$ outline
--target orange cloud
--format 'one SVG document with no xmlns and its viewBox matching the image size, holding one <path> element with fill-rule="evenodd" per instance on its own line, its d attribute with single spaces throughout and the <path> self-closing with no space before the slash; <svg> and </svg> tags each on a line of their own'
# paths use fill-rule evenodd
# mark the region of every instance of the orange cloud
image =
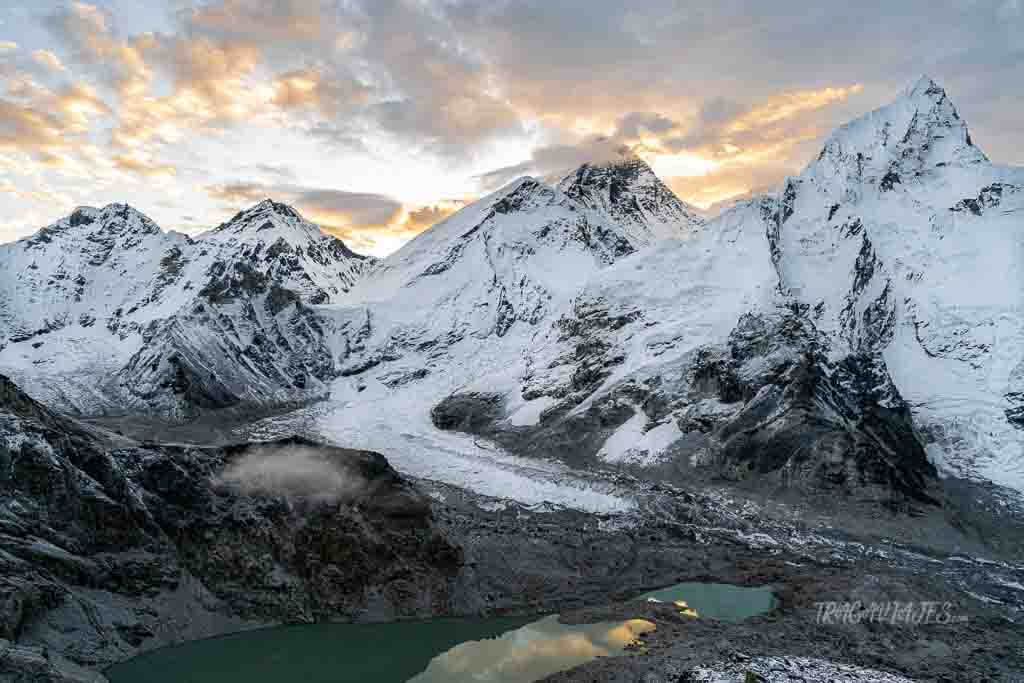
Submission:
<svg viewBox="0 0 1024 683">
<path fill-rule="evenodd" d="M 67 69 L 57 55 L 47 50 L 33 50 L 32 57 L 36 62 L 54 71 L 64 71 Z"/>
<path fill-rule="evenodd" d="M 848 87 L 831 87 L 815 90 L 807 90 L 785 93 L 774 97 L 750 110 L 730 123 L 726 128 L 726 133 L 732 133 L 761 128 L 793 118 L 803 113 L 816 110 L 847 99 L 851 96 L 862 92 L 863 88 L 862 84 L 855 84 Z"/>
<path fill-rule="evenodd" d="M 645 134 L 639 147 L 647 153 L 656 168 L 671 168 L 675 160 L 687 161 L 677 167 L 689 170 L 665 180 L 682 199 L 704 208 L 727 200 L 765 191 L 778 185 L 788 175 L 798 172 L 805 159 L 806 146 L 823 135 L 827 129 L 816 112 L 859 93 L 864 89 L 859 83 L 848 86 L 796 91 L 774 95 L 750 106 L 719 100 L 707 101 L 687 134 L 679 137 L 673 129 L 663 136 Z"/>
<path fill-rule="evenodd" d="M 279 0 L 273 3 L 253 3 L 242 0 L 222 0 L 218 2 L 212 2 L 191 10 L 186 17 L 191 27 L 238 38 L 258 38 L 265 40 L 313 41 L 327 37 L 332 29 L 324 8 L 317 3 L 306 0 Z"/>
<path fill-rule="evenodd" d="M 116 168 L 126 172 L 151 178 L 167 178 L 175 176 L 177 172 L 176 168 L 172 165 L 164 164 L 148 159 L 125 155 L 115 155 L 112 160 Z"/>
<path fill-rule="evenodd" d="M 273 82 L 274 93 L 271 101 L 277 106 L 286 110 L 310 107 L 318 109 L 326 116 L 336 116 L 341 111 L 367 102 L 372 90 L 355 79 L 325 74 L 321 69 L 307 68 L 284 73 L 277 77 Z"/>
<path fill-rule="evenodd" d="M 386 195 L 313 188 L 291 185 L 272 186 L 253 182 L 236 182 L 208 186 L 204 189 L 210 197 L 228 203 L 225 213 L 232 213 L 242 206 L 253 204 L 269 196 L 292 204 L 309 220 L 320 226 L 324 231 L 342 238 L 353 247 L 377 255 L 386 255 L 412 237 L 447 217 L 470 202 L 470 199 L 448 199 L 429 205 L 411 208 Z"/>
<path fill-rule="evenodd" d="M 83 84 L 72 84 L 54 92 L 28 79 L 20 78 L 9 84 L 8 91 L 16 100 L 0 99 L 0 121 L 5 122 L 0 128 L 0 147 L 36 155 L 41 161 L 53 164 L 59 152 L 74 151 L 82 142 L 80 137 L 89 131 L 92 122 L 96 117 L 110 113 L 109 109 L 92 88 Z"/>
<path fill-rule="evenodd" d="M 686 201 L 699 207 L 706 209 L 718 204 L 743 197 L 770 191 L 778 186 L 786 176 L 798 172 L 799 168 L 797 164 L 786 164 L 767 162 L 760 164 L 738 164 L 722 166 L 702 175 L 668 177 L 664 180 L 675 193 Z"/>
<path fill-rule="evenodd" d="M 414 237 L 457 211 L 472 201 L 472 199 L 460 199 L 456 200 L 445 200 L 436 204 L 414 208 L 406 208 L 389 223 L 378 225 L 367 225 L 359 227 L 348 225 L 324 225 L 325 230 L 346 240 L 353 247 L 376 256 L 386 256 Z"/>
</svg>

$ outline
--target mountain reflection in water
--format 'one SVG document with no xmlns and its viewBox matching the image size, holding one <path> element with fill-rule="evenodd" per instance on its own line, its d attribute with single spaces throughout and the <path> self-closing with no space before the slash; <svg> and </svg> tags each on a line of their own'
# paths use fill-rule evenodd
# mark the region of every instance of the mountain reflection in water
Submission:
<svg viewBox="0 0 1024 683">
<path fill-rule="evenodd" d="M 329 623 L 273 628 L 234 634 L 146 652 L 111 667 L 105 672 L 111 683 L 277 683 L 297 680 L 306 683 L 350 683 L 414 681 L 418 683 L 485 681 L 492 683 L 525 683 L 597 658 L 631 653 L 627 645 L 641 634 L 655 629 L 653 623 L 639 619 L 594 624 L 568 625 L 558 623 L 557 618 L 491 617 L 443 619 L 354 624 Z M 774 599 L 770 587 L 747 587 L 718 584 L 683 583 L 641 595 L 637 599 L 662 601 L 693 617 L 728 620 L 742 619 L 772 610 Z"/>
<path fill-rule="evenodd" d="M 565 670 L 598 657 L 622 654 L 627 645 L 636 641 L 638 635 L 655 630 L 655 624 L 642 619 L 581 625 L 568 625 L 559 623 L 557 615 L 552 615 L 492 639 L 469 641 L 458 645 L 434 658 L 423 672 L 412 679 L 410 683 L 455 683 L 485 680 L 497 683 L 527 683 L 552 673 Z"/>
</svg>

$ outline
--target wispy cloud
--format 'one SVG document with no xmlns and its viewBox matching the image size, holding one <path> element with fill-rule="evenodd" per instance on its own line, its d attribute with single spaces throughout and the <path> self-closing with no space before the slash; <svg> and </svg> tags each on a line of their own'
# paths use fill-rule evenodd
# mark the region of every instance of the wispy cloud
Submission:
<svg viewBox="0 0 1024 683">
<path fill-rule="evenodd" d="M 209 196 L 224 203 L 228 213 L 269 197 L 292 204 L 309 220 L 317 224 L 326 231 L 341 237 L 371 253 L 386 253 L 400 243 L 443 219 L 466 204 L 466 200 L 443 200 L 429 206 L 407 207 L 397 200 L 384 194 L 351 192 L 289 184 L 270 184 L 240 181 L 208 186 L 204 189 Z"/>
<path fill-rule="evenodd" d="M 491 0 L 214 0 L 174 3 L 142 0 L 125 13 L 106 3 L 68 2 L 16 16 L 3 25 L 0 54 L 0 178 L 22 189 L 17 208 L 25 223 L 75 200 L 96 201 L 118 191 L 158 207 L 180 197 L 182 209 L 162 213 L 176 225 L 186 210 L 198 225 L 216 222 L 225 200 L 213 194 L 186 201 L 199 188 L 250 178 L 256 182 L 389 198 L 370 210 L 305 198 L 324 223 L 358 241 L 396 244 L 450 207 L 438 197 L 461 197 L 487 190 L 519 174 L 548 176 L 628 147 L 648 159 L 683 197 L 704 205 L 773 185 L 806 162 L 832 127 L 885 101 L 923 71 L 942 79 L 976 132 L 975 139 L 1003 161 L 1024 161 L 1024 133 L 1012 115 L 1024 105 L 1024 94 L 1005 86 L 1024 80 L 1023 15 L 1010 3 L 909 2 L 891 4 L 781 1 L 769 5 L 738 0 L 700 4 L 655 0 L 641 4 L 594 0 L 495 2 Z M 32 200 L 47 191 L 61 203 Z M 929 40 L 907 41 L 908 32 Z"/>
</svg>

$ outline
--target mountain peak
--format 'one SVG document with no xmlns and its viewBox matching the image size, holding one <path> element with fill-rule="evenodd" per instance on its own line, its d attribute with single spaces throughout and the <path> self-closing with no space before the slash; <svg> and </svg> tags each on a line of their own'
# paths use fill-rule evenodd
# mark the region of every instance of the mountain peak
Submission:
<svg viewBox="0 0 1024 683">
<path fill-rule="evenodd" d="M 202 235 L 218 241 L 231 241 L 251 244 L 283 242 L 296 249 L 307 251 L 328 250 L 332 259 L 354 259 L 370 263 L 374 260 L 353 251 L 338 237 L 326 232 L 318 225 L 307 220 L 292 206 L 267 198 L 247 209 L 240 211 L 229 220 Z"/>
<path fill-rule="evenodd" d="M 946 97 L 946 92 L 937 82 L 927 75 L 922 75 L 916 82 L 908 87 L 905 91 L 905 96 L 909 98 L 917 98 L 928 97 L 934 100 L 941 99 Z"/>
<path fill-rule="evenodd" d="M 100 208 L 85 206 L 79 206 L 71 213 L 55 223 L 41 229 L 28 239 L 30 244 L 46 243 L 59 234 L 103 236 L 106 238 L 133 235 L 156 235 L 162 232 L 158 225 L 143 213 L 125 203 L 112 203 Z"/>
<path fill-rule="evenodd" d="M 235 214 L 232 218 L 213 229 L 210 233 L 227 233 L 236 234 L 272 231 L 288 234 L 301 234 L 307 238 L 317 239 L 325 235 L 319 227 L 303 218 L 296 209 L 286 204 L 267 198 L 254 205 Z"/>
<path fill-rule="evenodd" d="M 623 148 L 620 152 L 620 158 L 582 164 L 558 183 L 558 189 L 573 199 L 627 227 L 631 235 L 641 243 L 649 243 L 659 239 L 682 237 L 693 228 L 704 223 L 696 210 L 679 199 L 656 175 L 646 162 L 630 150 Z"/>
<path fill-rule="evenodd" d="M 277 202 L 270 198 L 266 198 L 249 209 L 250 212 L 269 212 L 286 217 L 302 219 L 301 215 L 292 207 L 281 202 Z"/>
<path fill-rule="evenodd" d="M 839 181 L 843 192 L 853 191 L 863 183 L 878 185 L 880 191 L 886 191 L 943 167 L 961 167 L 988 162 L 987 158 L 973 143 L 967 126 L 944 89 L 930 77 L 922 76 L 894 101 L 837 129 L 827 141 L 818 157 L 804 172 L 832 182 Z"/>
</svg>

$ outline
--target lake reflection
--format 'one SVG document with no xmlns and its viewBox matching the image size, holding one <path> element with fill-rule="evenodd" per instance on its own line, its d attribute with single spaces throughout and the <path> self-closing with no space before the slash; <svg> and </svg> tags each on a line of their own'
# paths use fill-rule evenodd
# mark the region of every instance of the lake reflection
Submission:
<svg viewBox="0 0 1024 683">
<path fill-rule="evenodd" d="M 581 625 L 560 624 L 556 614 L 529 624 L 493 639 L 469 641 L 461 644 L 434 658 L 423 672 L 411 679 L 410 683 L 454 683 L 486 680 L 498 683 L 529 683 L 552 673 L 565 670 L 599 657 L 623 654 L 627 645 L 636 641 L 638 635 L 655 630 L 655 624 L 642 619 Z"/>
<path fill-rule="evenodd" d="M 488 681 L 492 683 L 525 683 L 586 662 L 596 657 L 628 654 L 627 645 L 639 635 L 655 629 L 653 623 L 638 619 L 582 625 L 562 625 L 554 615 L 540 619 L 508 617 L 442 619 L 374 624 L 322 624 L 265 629 L 192 642 L 145 653 L 113 666 L 106 673 L 111 683 L 279 683 L 286 680 L 307 683 L 387 683 L 413 680 L 417 683 Z M 738 620 L 771 610 L 774 602 L 770 589 L 689 582 L 638 596 L 674 604 L 681 612 L 702 618 Z"/>
</svg>

